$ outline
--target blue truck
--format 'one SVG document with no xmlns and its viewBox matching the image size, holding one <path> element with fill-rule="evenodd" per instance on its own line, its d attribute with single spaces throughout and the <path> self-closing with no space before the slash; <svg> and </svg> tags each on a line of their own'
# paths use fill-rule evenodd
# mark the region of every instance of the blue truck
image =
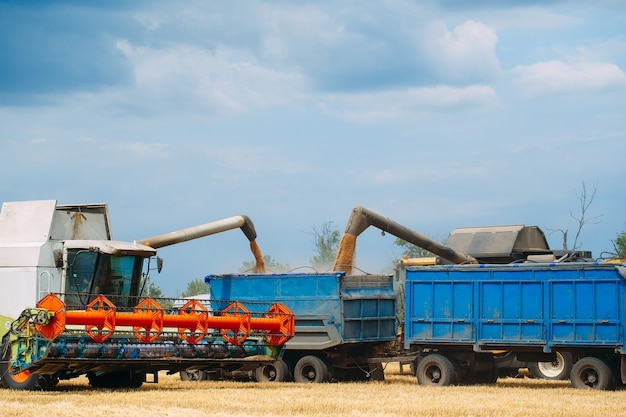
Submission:
<svg viewBox="0 0 626 417">
<path fill-rule="evenodd" d="M 464 383 L 494 383 L 502 369 L 501 352 L 520 366 L 561 363 L 559 378 L 568 377 L 577 388 L 610 389 L 626 380 L 626 360 L 624 344 L 626 266 L 622 263 L 611 264 L 589 261 L 587 253 L 551 251 L 540 228 L 520 225 L 456 229 L 445 246 L 358 205 L 353 210 L 338 250 L 333 272 L 304 274 L 236 274 L 207 276 L 212 300 L 229 299 L 282 302 L 296 314 L 295 335 L 286 345 L 282 360 L 256 369 L 255 378 L 260 381 L 321 382 L 352 379 L 384 379 L 383 364 L 390 362 L 410 363 L 420 384 L 441 386 Z M 356 237 L 371 225 L 438 255 L 436 266 L 414 266 L 400 261 L 395 275 L 352 275 Z"/>
<path fill-rule="evenodd" d="M 506 265 L 460 265 L 417 267 L 408 267 L 405 272 L 406 310 L 404 349 L 418 353 L 416 372 L 419 383 L 431 385 L 447 385 L 466 382 L 493 382 L 497 377 L 497 369 L 492 352 L 502 350 L 514 353 L 521 361 L 551 361 L 557 351 L 574 358 L 570 378 L 573 386 L 579 388 L 612 389 L 618 383 L 626 382 L 626 351 L 625 342 L 626 308 L 625 301 L 626 267 L 622 264 L 576 262 L 572 263 L 526 263 Z"/>
<path fill-rule="evenodd" d="M 254 377 L 258 381 L 328 382 L 332 380 L 379 379 L 383 377 L 381 364 L 371 363 L 370 358 L 385 356 L 391 343 L 396 342 L 397 335 L 396 297 L 392 275 L 371 275 L 349 276 L 342 272 L 331 273 L 241 274 L 209 275 L 205 279 L 210 286 L 213 309 L 223 309 L 221 300 L 228 300 L 235 296 L 240 301 L 279 302 L 295 313 L 295 336 L 286 343 L 282 360 L 257 368 Z"/>
<path fill-rule="evenodd" d="M 222 309 L 219 299 L 236 299 L 244 301 L 274 300 L 284 304 L 296 314 L 295 336 L 287 342 L 282 360 L 255 370 L 257 381 L 327 382 L 333 380 L 382 379 L 382 364 L 388 362 L 412 362 L 419 384 L 439 386 L 496 382 L 499 370 L 493 352 L 507 351 L 521 361 L 553 361 L 557 351 L 574 359 L 570 377 L 573 386 L 578 388 L 611 389 L 626 381 L 626 266 L 619 264 L 577 262 L 573 263 L 525 263 L 505 265 L 448 265 L 405 267 L 403 281 L 395 283 L 392 275 L 369 275 L 349 276 L 342 272 L 315 274 L 251 274 L 211 275 L 206 278 L 211 287 L 213 309 Z M 403 343 L 398 344 L 398 325 L 404 328 Z M 402 303 L 404 319 L 400 323 L 397 310 Z M 396 300 L 399 293 L 405 294 L 403 300 Z"/>
</svg>

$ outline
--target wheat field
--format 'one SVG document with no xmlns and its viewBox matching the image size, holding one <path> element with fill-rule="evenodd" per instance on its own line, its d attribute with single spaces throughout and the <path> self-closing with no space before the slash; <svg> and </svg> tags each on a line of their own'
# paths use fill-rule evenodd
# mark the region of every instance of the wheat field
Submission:
<svg viewBox="0 0 626 417">
<path fill-rule="evenodd" d="M 90 388 L 85 377 L 60 382 L 53 392 L 31 392 L 0 390 L 0 406 L 5 416 L 78 417 L 111 417 L 146 416 L 150 417 L 199 416 L 225 417 L 230 416 L 286 416 L 293 417 L 336 416 L 456 416 L 460 417 L 481 416 L 505 416 L 524 417 L 545 416 L 556 417 L 585 416 L 615 416 L 626 415 L 626 390 L 608 391 L 584 391 L 571 388 L 568 382 L 545 381 L 526 378 L 502 378 L 493 386 L 420 387 L 413 376 L 401 373 L 396 364 L 389 364 L 385 370 L 386 380 L 381 382 L 309 384 L 226 381 L 183 382 L 175 375 L 159 374 L 159 384 L 145 384 L 139 390 L 103 390 Z"/>
</svg>

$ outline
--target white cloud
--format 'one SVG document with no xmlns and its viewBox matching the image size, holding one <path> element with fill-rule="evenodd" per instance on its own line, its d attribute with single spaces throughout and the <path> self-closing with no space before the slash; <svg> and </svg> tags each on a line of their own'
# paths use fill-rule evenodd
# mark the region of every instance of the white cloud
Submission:
<svg viewBox="0 0 626 417">
<path fill-rule="evenodd" d="M 128 41 L 122 40 L 117 43 L 118 49 L 123 52 L 134 67 L 136 87 L 154 100 L 174 102 L 183 107 L 199 107 L 200 111 L 207 108 L 228 113 L 242 113 L 251 108 L 261 108 L 284 105 L 298 98 L 299 92 L 306 88 L 304 79 L 298 72 L 284 72 L 260 65 L 253 54 L 247 51 L 223 47 L 219 47 L 212 51 L 195 46 L 183 45 L 173 45 L 160 49 L 133 46 Z"/>
<path fill-rule="evenodd" d="M 446 86 L 415 88 L 368 93 L 360 93 L 328 96 L 326 110 L 346 119 L 359 122 L 375 122 L 380 121 L 410 119 L 425 113 L 452 111 L 460 109 L 488 109 L 497 106 L 498 102 L 497 95 L 493 87 L 478 85 L 458 88 Z"/>
<path fill-rule="evenodd" d="M 615 64 L 604 62 L 574 62 L 570 63 L 558 60 L 540 62 L 526 66 L 517 66 L 510 71 L 517 77 L 518 87 L 522 89 L 525 95 L 533 96 L 549 94 L 574 93 L 596 91 L 617 87 L 621 88 L 626 87 L 626 74 Z"/>
<path fill-rule="evenodd" d="M 284 157 L 278 152 L 270 152 L 267 147 L 230 145 L 224 146 L 222 145 L 212 144 L 206 146 L 204 150 L 207 158 L 223 168 L 239 171 L 244 171 L 257 172 L 261 171 L 268 172 L 281 172 L 288 173 L 303 172 L 305 169 L 301 163 L 296 163 Z"/>
<path fill-rule="evenodd" d="M 157 143 L 156 144 L 140 142 L 136 142 L 132 143 L 126 143 L 118 145 L 124 149 L 128 150 L 137 155 L 144 158 L 164 158 L 168 156 L 167 148 L 168 150 L 169 145 L 165 144 Z"/>
<path fill-rule="evenodd" d="M 482 23 L 470 20 L 458 25 L 452 31 L 448 30 L 443 22 L 438 22 L 429 26 L 421 41 L 431 63 L 440 73 L 445 75 L 453 81 L 463 82 L 479 80 L 491 80 L 498 74 L 500 66 L 495 50 L 498 38 L 494 29 Z"/>
</svg>

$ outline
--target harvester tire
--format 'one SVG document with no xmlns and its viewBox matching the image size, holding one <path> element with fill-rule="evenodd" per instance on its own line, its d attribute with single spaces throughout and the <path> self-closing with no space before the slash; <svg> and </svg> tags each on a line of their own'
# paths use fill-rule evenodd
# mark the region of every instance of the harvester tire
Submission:
<svg viewBox="0 0 626 417">
<path fill-rule="evenodd" d="M 144 379 L 144 374 L 131 371 L 115 371 L 97 375 L 94 373 L 88 373 L 87 376 L 89 381 L 89 385 L 95 388 L 107 388 L 111 389 L 120 388 L 138 388 L 142 386 Z"/>
<path fill-rule="evenodd" d="M 321 383 L 330 382 L 330 378 L 331 374 L 327 363 L 317 356 L 312 355 L 308 355 L 301 358 L 296 364 L 294 370 L 294 381 L 300 383 Z"/>
<path fill-rule="evenodd" d="M 5 388 L 16 390 L 39 391 L 51 389 L 51 386 L 45 376 L 42 375 L 32 374 L 28 371 L 24 371 L 16 374 L 10 374 L 9 369 L 8 362 L 4 361 L 0 364 L 0 377 L 2 384 Z"/>
<path fill-rule="evenodd" d="M 419 385 L 442 386 L 454 385 L 458 383 L 457 378 L 457 372 L 455 367 L 451 360 L 440 354 L 430 354 L 419 360 L 416 370 L 416 374 Z"/>
<path fill-rule="evenodd" d="M 257 382 L 286 382 L 290 380 L 291 376 L 288 364 L 282 360 L 280 360 L 273 363 L 263 366 L 256 368 L 254 375 Z"/>
<path fill-rule="evenodd" d="M 8 389 L 34 391 L 47 390 L 51 388 L 51 386 L 44 375 L 32 374 L 28 371 L 24 371 L 16 374 L 10 374 L 10 367 L 9 363 L 11 352 L 10 346 L 8 344 L 8 338 L 6 335 L 3 339 L 1 347 L 2 357 L 0 360 L 0 379 L 1 385 Z"/>
<path fill-rule="evenodd" d="M 528 364 L 529 371 L 533 377 L 542 379 L 553 380 L 565 380 L 569 378 L 573 364 L 573 358 L 571 352 L 562 352 L 556 351 L 556 359 L 551 362 L 532 362 Z"/>
</svg>

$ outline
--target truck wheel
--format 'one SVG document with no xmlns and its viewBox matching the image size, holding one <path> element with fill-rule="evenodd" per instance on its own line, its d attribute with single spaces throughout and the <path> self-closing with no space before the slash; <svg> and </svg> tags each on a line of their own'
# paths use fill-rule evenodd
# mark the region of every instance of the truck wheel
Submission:
<svg viewBox="0 0 626 417">
<path fill-rule="evenodd" d="M 598 358 L 592 357 L 584 357 L 580 359 L 573 365 L 570 377 L 572 385 L 576 388 L 583 389 L 609 390 L 613 389 L 615 385 L 614 375 L 608 364 Z"/>
<path fill-rule="evenodd" d="M 445 356 L 438 354 L 430 354 L 420 360 L 419 361 L 416 370 L 417 380 L 420 385 L 443 386 L 453 385 L 457 383 L 456 371 L 453 363 Z"/>
<path fill-rule="evenodd" d="M 286 382 L 290 380 L 290 373 L 289 366 L 282 359 L 273 363 L 255 369 L 255 378 L 257 382 Z"/>
<path fill-rule="evenodd" d="M 180 371 L 180 377 L 181 381 L 202 381 L 206 379 L 206 373 L 204 370 L 194 369 L 188 369 Z"/>
<path fill-rule="evenodd" d="M 308 355 L 301 358 L 296 364 L 294 370 L 294 378 L 295 382 L 304 383 L 322 383 L 330 381 L 330 373 L 328 365 L 323 360 L 316 356 Z"/>
<path fill-rule="evenodd" d="M 534 377 L 543 379 L 554 380 L 563 380 L 568 379 L 573 365 L 573 360 L 571 352 L 562 352 L 556 351 L 556 357 L 554 361 L 548 362 L 532 362 L 527 365 L 530 372 Z"/>
</svg>

